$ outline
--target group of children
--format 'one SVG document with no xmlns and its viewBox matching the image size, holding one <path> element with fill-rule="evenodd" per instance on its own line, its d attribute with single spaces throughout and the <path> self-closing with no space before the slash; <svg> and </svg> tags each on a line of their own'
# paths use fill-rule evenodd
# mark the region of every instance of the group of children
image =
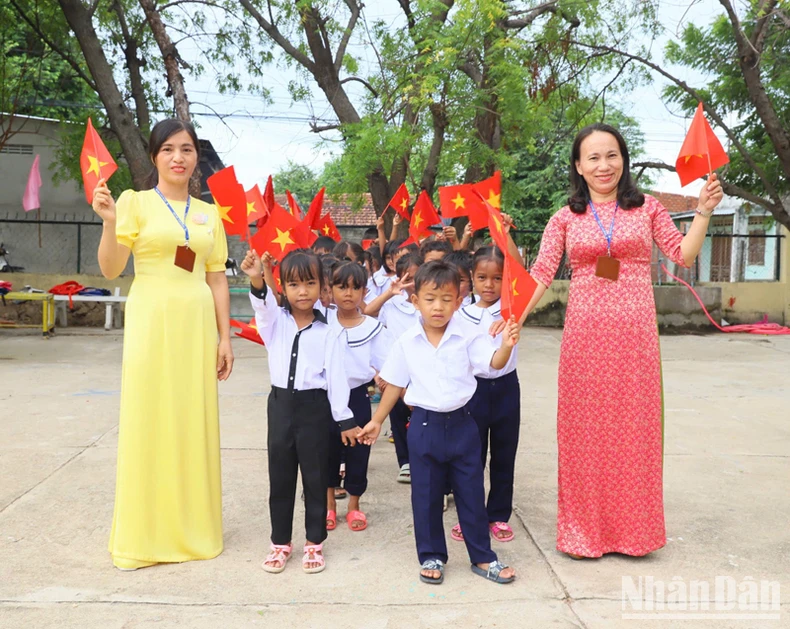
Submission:
<svg viewBox="0 0 790 629">
<path fill-rule="evenodd" d="M 279 264 L 282 295 L 278 295 L 271 254 L 248 251 L 241 267 L 250 278 L 257 329 L 268 350 L 272 390 L 268 400 L 268 442 L 270 487 L 271 549 L 262 566 L 267 572 L 282 573 L 293 551 L 292 531 L 298 471 L 302 471 L 306 537 L 302 568 L 309 573 L 324 571 L 323 541 L 337 525 L 335 490 L 340 485 L 341 460 L 346 471 L 342 482 L 350 498 L 346 522 L 351 531 L 363 531 L 368 523 L 359 501 L 366 490 L 370 448 L 378 437 L 388 415 L 399 467 L 398 482 L 410 482 L 415 535 L 422 582 L 441 584 L 448 555 L 442 518 L 447 495 L 452 492 L 459 519 L 450 536 L 466 544 L 473 572 L 497 583 L 512 583 L 516 571 L 500 562 L 491 547 L 491 537 L 505 543 L 515 536 L 508 523 L 512 511 L 514 472 L 520 420 L 520 397 L 516 365 L 520 326 L 512 318 L 495 337 L 488 333 L 492 324 L 499 320 L 504 256 L 495 245 L 483 246 L 473 254 L 442 233 L 419 246 L 395 239 L 387 242 L 381 228 L 379 243 L 365 252 L 360 245 L 319 238 L 310 249 L 291 251 Z M 378 407 L 372 415 L 369 387 L 373 381 L 382 393 Z M 483 475 L 490 451 L 490 490 L 486 501 Z M 519 252 L 508 235 L 513 255 Z"/>
</svg>

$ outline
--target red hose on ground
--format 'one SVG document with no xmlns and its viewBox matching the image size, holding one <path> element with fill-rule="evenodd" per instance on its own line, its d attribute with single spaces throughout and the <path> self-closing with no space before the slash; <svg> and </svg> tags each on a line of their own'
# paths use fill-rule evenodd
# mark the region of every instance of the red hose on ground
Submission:
<svg viewBox="0 0 790 629">
<path fill-rule="evenodd" d="M 669 272 L 665 266 L 661 263 L 661 267 L 669 277 L 689 288 L 701 307 L 706 316 L 710 321 L 719 331 L 729 333 L 745 333 L 769 335 L 786 335 L 790 334 L 790 328 L 774 323 L 767 322 L 767 315 L 764 316 L 763 321 L 759 323 L 749 324 L 735 325 L 723 327 L 714 321 L 705 307 L 701 299 L 691 286 L 686 282 Z"/>
</svg>

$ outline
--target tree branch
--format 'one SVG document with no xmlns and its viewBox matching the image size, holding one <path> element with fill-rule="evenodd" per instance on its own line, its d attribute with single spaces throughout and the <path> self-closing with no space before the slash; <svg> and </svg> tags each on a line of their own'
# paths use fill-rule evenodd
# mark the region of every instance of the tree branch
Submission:
<svg viewBox="0 0 790 629">
<path fill-rule="evenodd" d="M 342 79 L 338 84 L 342 85 L 348 82 L 355 81 L 363 84 L 371 92 L 374 97 L 379 98 L 379 93 L 372 86 L 368 81 L 359 77 L 352 76 Z"/>
<path fill-rule="evenodd" d="M 330 124 L 326 125 L 319 125 L 314 122 L 310 123 L 311 132 L 316 133 L 321 133 L 327 131 L 340 129 L 342 125 L 339 123 Z"/>
<path fill-rule="evenodd" d="M 265 19 L 261 13 L 257 10 L 250 0 L 239 0 L 240 3 L 250 15 L 259 25 L 285 52 L 309 71 L 312 72 L 315 70 L 315 63 L 305 55 L 288 40 L 282 34 L 276 26 Z"/>
<path fill-rule="evenodd" d="M 347 5 L 351 11 L 351 15 L 338 47 L 334 64 L 335 70 L 339 74 L 342 65 L 346 50 L 360 14 L 362 6 L 354 0 L 345 0 Z"/>
<path fill-rule="evenodd" d="M 581 23 L 577 17 L 569 15 L 557 6 L 557 1 L 553 0 L 524 11 L 520 11 L 512 15 L 504 20 L 504 27 L 519 30 L 531 25 L 537 18 L 547 13 L 553 13 L 560 16 L 574 27 L 578 27 Z"/>
<path fill-rule="evenodd" d="M 758 54 L 762 54 L 764 45 L 768 32 L 768 25 L 772 16 L 777 3 L 776 0 L 761 0 L 760 4 L 757 10 L 758 18 L 756 22 L 755 27 L 750 39 L 752 46 Z"/>
</svg>

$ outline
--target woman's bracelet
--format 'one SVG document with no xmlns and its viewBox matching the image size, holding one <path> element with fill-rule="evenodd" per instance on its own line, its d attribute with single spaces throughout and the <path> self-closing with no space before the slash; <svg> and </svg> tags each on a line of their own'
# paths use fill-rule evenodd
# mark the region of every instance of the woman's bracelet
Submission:
<svg viewBox="0 0 790 629">
<path fill-rule="evenodd" d="M 714 214 L 714 210 L 712 209 L 706 212 L 701 210 L 700 210 L 698 206 L 695 210 L 696 213 L 705 218 L 709 218 Z"/>
</svg>

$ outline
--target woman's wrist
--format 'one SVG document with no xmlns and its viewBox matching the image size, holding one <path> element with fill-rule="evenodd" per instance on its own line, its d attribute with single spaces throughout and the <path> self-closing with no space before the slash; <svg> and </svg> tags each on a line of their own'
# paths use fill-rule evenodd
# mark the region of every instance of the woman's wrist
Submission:
<svg viewBox="0 0 790 629">
<path fill-rule="evenodd" d="M 714 209 L 708 210 L 704 210 L 706 209 L 698 205 L 694 212 L 699 216 L 705 219 L 710 219 L 714 213 Z"/>
</svg>

